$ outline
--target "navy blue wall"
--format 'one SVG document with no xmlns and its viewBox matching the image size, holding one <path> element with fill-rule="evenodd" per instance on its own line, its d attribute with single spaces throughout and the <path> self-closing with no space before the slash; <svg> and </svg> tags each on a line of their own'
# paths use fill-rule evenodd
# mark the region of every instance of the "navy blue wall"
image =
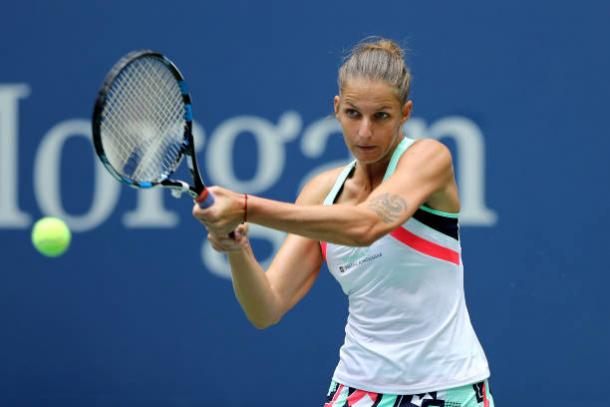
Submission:
<svg viewBox="0 0 610 407">
<path fill-rule="evenodd" d="M 133 49 L 152 48 L 168 54 L 182 69 L 193 93 L 199 152 L 206 180 L 235 189 L 283 200 L 293 200 L 301 183 L 313 172 L 349 159 L 335 123 L 328 119 L 336 89 L 336 70 L 346 49 L 371 33 L 391 37 L 407 45 L 413 74 L 414 117 L 405 130 L 414 137 L 435 137 L 447 143 L 454 153 L 464 207 L 462 234 L 468 303 L 472 319 L 490 361 L 493 391 L 499 406 L 603 405 L 610 351 L 607 244 L 610 199 L 607 127 L 610 61 L 610 7 L 607 2 L 529 1 L 496 2 L 324 1 L 127 2 L 113 1 L 4 1 L 0 11 L 0 406 L 37 406 L 132 405 L 145 406 L 310 406 L 321 405 L 342 343 L 347 303 L 337 284 L 324 271 L 309 294 L 278 326 L 260 332 L 248 324 L 234 298 L 221 257 L 208 252 L 203 229 L 191 218 L 189 199 L 175 200 L 165 191 L 142 193 L 120 186 L 99 168 L 89 141 L 89 119 L 97 89 L 114 60 Z M 66 217 L 74 231 L 72 247 L 62 258 L 46 259 L 34 251 L 28 239 L 32 223 L 44 214 Z M 262 262 L 267 259 L 282 235 L 254 227 L 253 238 Z"/>
</svg>

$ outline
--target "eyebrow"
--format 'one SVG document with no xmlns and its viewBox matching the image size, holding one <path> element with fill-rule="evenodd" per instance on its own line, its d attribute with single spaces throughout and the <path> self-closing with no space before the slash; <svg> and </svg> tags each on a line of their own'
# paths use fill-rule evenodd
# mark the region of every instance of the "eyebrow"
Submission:
<svg viewBox="0 0 610 407">
<path fill-rule="evenodd" d="M 389 106 L 383 105 L 375 110 L 377 110 L 378 111 L 385 110 L 389 110 L 392 108 Z M 360 109 L 358 107 L 351 102 L 350 101 L 346 101 L 346 105 L 347 104 L 352 107 L 356 109 Z"/>
</svg>

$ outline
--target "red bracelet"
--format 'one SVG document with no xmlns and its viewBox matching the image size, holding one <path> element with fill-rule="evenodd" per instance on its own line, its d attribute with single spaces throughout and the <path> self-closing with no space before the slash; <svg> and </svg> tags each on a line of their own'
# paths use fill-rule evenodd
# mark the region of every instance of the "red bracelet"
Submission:
<svg viewBox="0 0 610 407">
<path fill-rule="evenodd" d="M 248 206 L 248 193 L 244 194 L 244 215 L 242 224 L 247 222 Z"/>
</svg>

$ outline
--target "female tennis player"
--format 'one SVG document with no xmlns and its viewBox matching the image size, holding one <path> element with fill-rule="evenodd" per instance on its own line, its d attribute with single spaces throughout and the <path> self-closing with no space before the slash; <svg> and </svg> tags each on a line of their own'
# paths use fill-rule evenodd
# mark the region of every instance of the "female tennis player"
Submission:
<svg viewBox="0 0 610 407">
<path fill-rule="evenodd" d="M 208 238 L 215 249 L 228 254 L 236 296 L 249 320 L 257 327 L 264 328 L 277 323 L 311 288 L 324 260 L 350 301 L 345 340 L 327 397 L 325 407 L 342 406 L 494 406 L 488 383 L 489 369 L 485 354 L 472 327 L 464 299 L 463 272 L 458 226 L 459 201 L 450 152 L 443 144 L 430 139 L 415 140 L 405 137 L 401 129 L 413 109 L 409 94 L 410 74 L 400 47 L 391 40 L 375 38 L 357 44 L 339 69 L 339 95 L 334 97 L 334 112 L 342 128 L 345 143 L 355 158 L 349 165 L 322 173 L 313 179 L 302 189 L 294 205 L 233 192 L 219 187 L 209 188 L 217 202 L 207 210 L 194 205 L 193 213 L 208 229 Z M 258 265 L 248 242 L 246 221 L 287 232 L 288 236 L 266 272 Z"/>
</svg>

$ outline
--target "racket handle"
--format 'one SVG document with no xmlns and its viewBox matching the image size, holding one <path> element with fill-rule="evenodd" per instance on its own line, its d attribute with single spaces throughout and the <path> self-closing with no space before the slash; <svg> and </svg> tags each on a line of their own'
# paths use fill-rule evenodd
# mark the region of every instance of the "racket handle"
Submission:
<svg viewBox="0 0 610 407">
<path fill-rule="evenodd" d="M 210 207 L 214 204 L 215 201 L 213 195 L 205 188 L 196 199 L 196 201 L 202 209 L 206 209 Z"/>
<path fill-rule="evenodd" d="M 202 209 L 206 209 L 210 207 L 214 204 L 215 201 L 213 195 L 205 188 L 196 199 L 196 201 Z M 235 239 L 235 232 L 233 231 L 228 234 L 231 239 Z"/>
</svg>

